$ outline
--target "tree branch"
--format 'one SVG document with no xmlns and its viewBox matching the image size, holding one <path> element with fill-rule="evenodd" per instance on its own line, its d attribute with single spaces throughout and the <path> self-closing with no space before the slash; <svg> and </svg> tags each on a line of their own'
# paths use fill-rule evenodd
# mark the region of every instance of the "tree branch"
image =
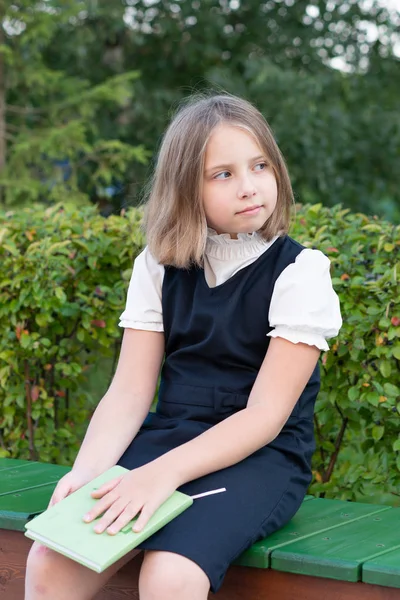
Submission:
<svg viewBox="0 0 400 600">
<path fill-rule="evenodd" d="M 3 434 L 2 436 L 2 432 L 0 429 L 0 446 L 1 446 L 3 450 L 7 451 L 6 448 L 4 441 Z"/>
<path fill-rule="evenodd" d="M 318 437 L 322 442 L 323 438 L 320 425 L 316 414 L 314 414 L 314 422 Z M 322 446 L 320 446 L 319 449 L 323 465 L 325 465 L 325 461 L 326 455 L 325 457 L 325 452 Z"/>
<path fill-rule="evenodd" d="M 30 107 L 15 106 L 15 105 L 6 104 L 5 107 L 5 111 L 8 112 L 15 114 L 22 115 L 40 114 L 44 114 L 46 112 L 42 109 Z"/>
<path fill-rule="evenodd" d="M 332 453 L 328 468 L 323 475 L 323 483 L 327 483 L 330 479 L 338 456 L 343 439 L 344 435 L 348 422 L 348 418 L 344 418 L 338 435 L 336 439 L 334 452 Z"/>
<path fill-rule="evenodd" d="M 27 131 L 27 127 L 25 125 L 21 126 L 17 126 L 13 124 L 10 123 L 6 123 L 6 130 L 18 133 L 23 130 Z"/>
</svg>

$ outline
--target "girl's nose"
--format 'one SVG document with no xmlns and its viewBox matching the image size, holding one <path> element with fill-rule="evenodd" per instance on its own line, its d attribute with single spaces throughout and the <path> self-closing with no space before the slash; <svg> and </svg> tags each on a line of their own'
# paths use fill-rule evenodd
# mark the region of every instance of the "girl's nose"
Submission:
<svg viewBox="0 0 400 600">
<path fill-rule="evenodd" d="M 251 181 L 247 179 L 247 180 L 243 181 L 239 187 L 238 190 L 238 195 L 239 199 L 247 199 L 256 195 L 256 190 L 254 186 Z"/>
</svg>

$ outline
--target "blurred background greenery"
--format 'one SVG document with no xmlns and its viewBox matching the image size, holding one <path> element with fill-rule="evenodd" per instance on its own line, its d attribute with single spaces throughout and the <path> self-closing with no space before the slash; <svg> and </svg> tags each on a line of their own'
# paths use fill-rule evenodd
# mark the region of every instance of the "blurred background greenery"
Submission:
<svg viewBox="0 0 400 600">
<path fill-rule="evenodd" d="M 104 215 L 137 204 L 162 132 L 181 98 L 195 91 L 211 88 L 241 95 L 257 104 L 270 123 L 288 163 L 298 202 L 342 203 L 346 207 L 382 216 L 396 222 L 400 219 L 400 171 L 399 167 L 400 127 L 399 97 L 400 11 L 397 0 L 21 0 L 6 2 L 0 1 L 0 185 L 3 205 L 16 207 L 38 200 L 47 204 L 69 197 L 72 202 L 96 202 Z"/>
<path fill-rule="evenodd" d="M 295 235 L 328 248 L 347 324 L 324 366 L 325 391 L 321 392 L 318 415 L 329 434 L 319 437 L 312 493 L 397 504 L 400 463 L 399 303 L 400 201 L 400 66 L 400 6 L 396 0 L 0 0 L 0 221 L 0 300 L 0 455 L 71 462 L 90 415 L 111 380 L 121 337 L 116 323 L 123 306 L 132 260 L 143 244 L 136 212 L 123 210 L 140 204 L 143 186 L 153 166 L 161 134 L 182 98 L 204 90 L 225 91 L 243 96 L 256 104 L 267 118 L 288 163 L 297 202 L 335 208 L 304 208 L 295 226 Z M 74 332 L 60 331 L 63 311 L 71 311 L 82 326 L 82 339 Z M 343 422 L 349 423 L 334 474 L 330 477 L 330 457 L 335 456 Z M 377 271 L 375 297 L 365 283 Z M 353 214 L 359 211 L 380 217 L 376 221 Z M 347 221 L 337 204 L 352 211 Z M 368 314 L 359 307 L 375 303 Z M 80 244 L 77 251 L 62 244 Z"/>
</svg>

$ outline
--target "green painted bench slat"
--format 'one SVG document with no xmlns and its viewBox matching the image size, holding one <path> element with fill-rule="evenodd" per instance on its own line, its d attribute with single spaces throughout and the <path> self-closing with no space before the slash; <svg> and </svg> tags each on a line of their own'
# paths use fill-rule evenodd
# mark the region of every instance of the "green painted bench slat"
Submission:
<svg viewBox="0 0 400 600">
<path fill-rule="evenodd" d="M 363 563 L 400 546 L 400 509 L 387 507 L 387 509 L 377 514 L 365 517 L 341 527 L 337 527 L 290 544 L 285 547 L 272 552 L 271 567 L 277 570 L 314 576 L 324 577 L 354 582 L 361 580 L 361 568 Z"/>
<path fill-rule="evenodd" d="M 286 526 L 268 537 L 255 543 L 251 548 L 242 554 L 235 564 L 262 568 L 270 568 L 270 559 L 272 551 L 276 549 L 316 534 L 325 532 L 333 528 L 339 527 L 362 518 L 390 509 L 391 507 L 360 503 L 352 503 L 344 501 L 327 499 L 314 499 L 303 503 L 298 512 Z"/>
<path fill-rule="evenodd" d="M 6 495 L 0 496 L 0 528 L 21 531 L 25 531 L 24 525 L 34 516 L 46 510 L 50 499 L 56 484 L 52 483 L 20 492 L 13 492 Z"/>
<path fill-rule="evenodd" d="M 380 557 L 371 560 L 364 563 L 362 569 L 362 579 L 364 583 L 368 583 L 391 587 L 400 588 L 400 548 L 381 555 Z"/>
<path fill-rule="evenodd" d="M 237 560 L 236 564 L 253 567 L 270 568 L 283 571 L 350 581 L 362 580 L 367 583 L 400 588 L 400 509 L 376 505 L 315 498 L 307 495 L 298 512 L 286 526 L 267 538 L 256 543 Z M 0 459 L 0 528 L 24 532 L 25 523 L 46 508 L 57 481 L 68 471 L 69 467 L 9 459 Z"/>
<path fill-rule="evenodd" d="M 13 468 L 5 468 L 0 471 L 0 497 L 4 495 L 38 487 L 52 483 L 56 483 L 64 474 L 70 470 L 70 467 L 66 467 L 58 465 L 48 464 L 44 464 L 36 462 L 13 466 Z"/>
<path fill-rule="evenodd" d="M 0 459 L 0 471 L 7 469 L 11 469 L 17 467 L 28 464 L 32 464 L 31 461 L 17 459 L 1 458 Z"/>
</svg>

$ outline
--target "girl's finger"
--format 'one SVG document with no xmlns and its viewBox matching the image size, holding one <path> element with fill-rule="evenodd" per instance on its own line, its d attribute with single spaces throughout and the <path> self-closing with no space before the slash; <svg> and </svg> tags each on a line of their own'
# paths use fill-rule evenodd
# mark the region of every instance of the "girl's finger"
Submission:
<svg viewBox="0 0 400 600">
<path fill-rule="evenodd" d="M 139 516 L 137 520 L 133 526 L 133 531 L 137 533 L 141 531 L 146 525 L 156 510 L 158 506 L 153 505 L 149 504 L 145 504 L 141 511 Z"/>
<path fill-rule="evenodd" d="M 120 498 L 119 501 L 115 502 L 105 513 L 94 527 L 94 531 L 97 533 L 102 533 L 122 514 L 128 504 L 129 500 L 123 502 Z"/>
<path fill-rule="evenodd" d="M 88 513 L 84 515 L 83 520 L 86 522 L 90 522 L 98 517 L 107 511 L 119 498 L 118 494 L 113 491 L 104 496 L 98 501 Z"/>
<path fill-rule="evenodd" d="M 110 527 L 107 528 L 107 532 L 111 535 L 115 535 L 117 533 L 122 529 L 133 519 L 136 517 L 140 510 L 140 506 L 136 506 L 131 503 L 129 503 L 124 510 Z"/>
<path fill-rule="evenodd" d="M 113 479 L 107 482 L 97 489 L 96 489 L 91 492 L 91 496 L 95 498 L 100 498 L 104 496 L 104 495 L 114 489 L 122 480 L 124 476 L 124 475 Z"/>
<path fill-rule="evenodd" d="M 49 503 L 49 507 L 53 506 L 54 505 L 59 502 L 69 494 L 71 490 L 71 485 L 67 483 L 63 484 L 61 481 L 61 483 L 57 485 L 54 491 Z"/>
</svg>

